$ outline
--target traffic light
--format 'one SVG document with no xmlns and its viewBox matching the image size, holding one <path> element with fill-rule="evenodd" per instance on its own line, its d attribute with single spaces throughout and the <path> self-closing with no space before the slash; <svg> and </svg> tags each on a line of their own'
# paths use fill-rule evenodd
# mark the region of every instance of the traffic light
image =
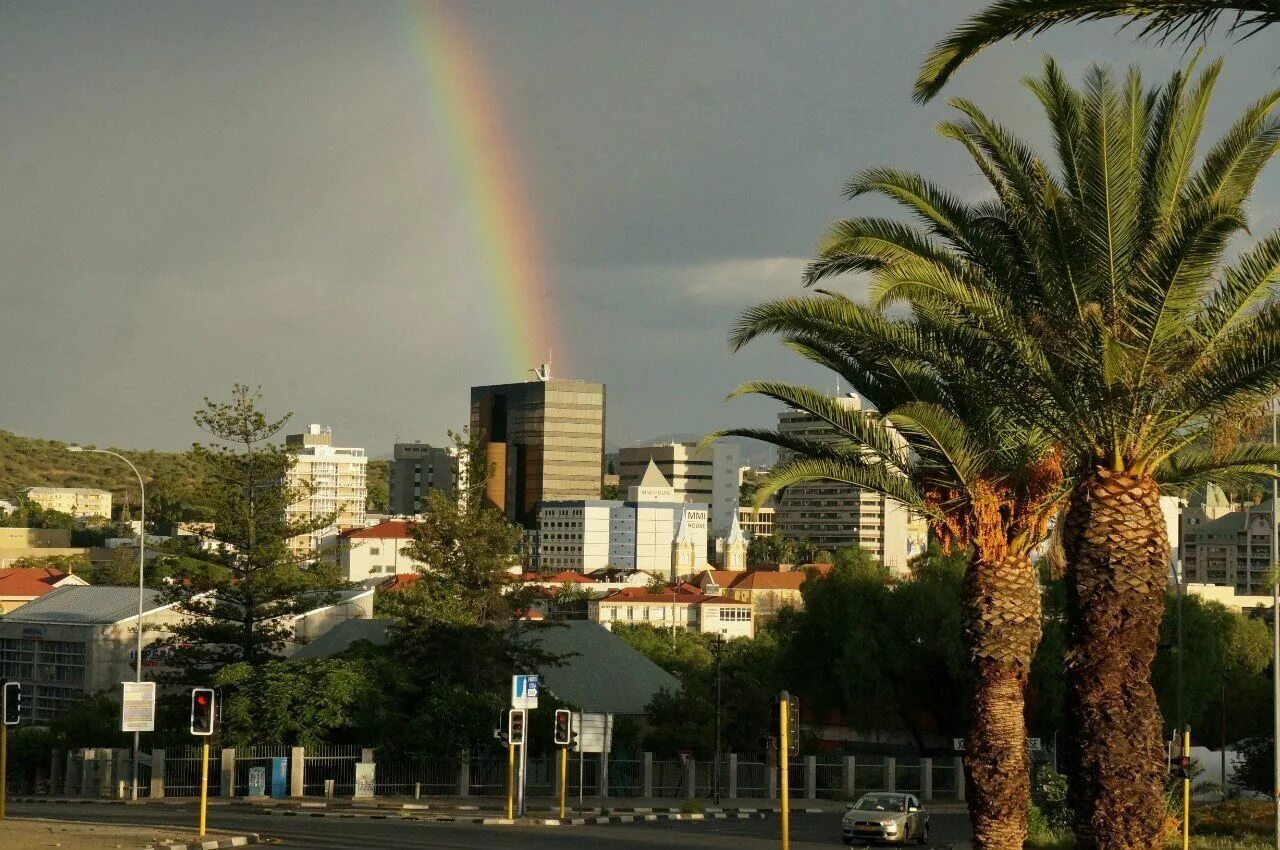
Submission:
<svg viewBox="0 0 1280 850">
<path fill-rule="evenodd" d="M 800 714 L 798 698 L 792 694 L 788 702 L 789 711 L 788 726 L 788 735 L 789 755 L 795 756 L 799 755 L 800 747 L 799 735 L 800 725 Z"/>
<path fill-rule="evenodd" d="M 525 738 L 525 710 L 521 709 L 513 709 L 509 712 L 508 721 L 508 739 L 511 744 L 516 744 L 523 745 Z"/>
<path fill-rule="evenodd" d="M 191 693 L 190 731 L 192 735 L 207 737 L 213 735 L 215 714 L 215 691 L 211 688 L 194 688 Z"/>
<path fill-rule="evenodd" d="M 3 725 L 8 726 L 18 726 L 21 715 L 21 684 L 17 682 L 6 682 L 3 687 Z"/>
<path fill-rule="evenodd" d="M 1175 776 L 1184 779 L 1191 779 L 1191 768 L 1189 755 L 1180 755 L 1175 759 L 1174 770 Z"/>
<path fill-rule="evenodd" d="M 572 728 L 571 711 L 566 709 L 559 709 L 555 711 L 554 724 L 554 743 L 559 746 L 569 746 L 572 742 Z"/>
</svg>

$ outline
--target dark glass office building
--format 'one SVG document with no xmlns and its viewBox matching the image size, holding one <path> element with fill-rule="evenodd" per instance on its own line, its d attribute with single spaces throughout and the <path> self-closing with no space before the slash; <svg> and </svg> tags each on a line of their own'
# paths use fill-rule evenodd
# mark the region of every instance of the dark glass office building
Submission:
<svg viewBox="0 0 1280 850">
<path fill-rule="evenodd" d="M 604 448 L 605 388 L 603 384 L 563 380 L 536 380 L 520 383 L 472 388 L 470 422 L 473 432 L 484 432 L 486 457 L 495 471 L 486 491 L 486 500 L 505 513 L 508 518 L 530 529 L 537 526 L 537 507 L 542 501 L 600 499 Z"/>
</svg>

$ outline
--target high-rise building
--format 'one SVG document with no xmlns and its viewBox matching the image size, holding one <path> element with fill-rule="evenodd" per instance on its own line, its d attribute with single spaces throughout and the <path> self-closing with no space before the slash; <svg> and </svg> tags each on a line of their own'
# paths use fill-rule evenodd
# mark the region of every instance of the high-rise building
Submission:
<svg viewBox="0 0 1280 850">
<path fill-rule="evenodd" d="M 694 443 L 670 443 L 623 448 L 619 452 L 620 484 L 625 489 L 636 484 L 652 461 L 674 490 L 677 500 L 709 505 L 712 535 L 727 534 L 734 521 L 739 501 L 740 469 L 737 447 L 730 443 L 720 442 L 704 447 Z"/>
<path fill-rule="evenodd" d="M 298 521 L 309 521 L 334 514 L 334 525 L 340 530 L 364 527 L 367 493 L 367 459 L 364 448 L 341 448 L 332 446 L 332 428 L 312 423 L 304 433 L 286 436 L 285 444 L 294 454 L 293 464 L 286 476 L 286 485 L 301 492 L 304 498 L 285 510 L 288 517 Z M 295 539 L 295 548 L 319 549 L 321 540 L 328 534 L 318 531 L 304 539 Z"/>
<path fill-rule="evenodd" d="M 456 449 L 444 448 L 416 442 L 412 443 L 394 443 L 393 456 L 389 469 L 389 513 L 393 515 L 409 516 L 421 513 L 426 502 L 427 494 L 432 489 L 440 491 L 446 498 L 453 499 L 456 493 L 457 475 Z"/>
<path fill-rule="evenodd" d="M 605 388 L 603 384 L 551 379 L 544 366 L 535 380 L 513 384 L 472 387 L 470 425 L 473 433 L 482 433 L 485 459 L 493 471 L 486 488 L 486 500 L 512 520 L 530 529 L 537 524 L 537 506 L 546 501 L 600 500 L 603 465 L 605 410 Z"/>
<path fill-rule="evenodd" d="M 778 499 L 775 514 L 775 531 L 785 537 L 810 540 L 821 549 L 830 551 L 856 545 L 869 551 L 896 573 L 907 570 L 909 510 L 901 503 L 860 487 L 832 482 L 806 482 L 788 487 Z M 788 409 L 779 414 L 779 432 L 814 440 L 830 440 L 838 438 L 828 423 L 806 412 Z M 863 411 L 861 397 L 851 395 L 836 399 L 847 410 Z M 779 463 L 785 463 L 794 457 L 791 451 L 779 449 Z M 863 415 L 876 416 L 875 411 L 867 409 Z"/>
</svg>

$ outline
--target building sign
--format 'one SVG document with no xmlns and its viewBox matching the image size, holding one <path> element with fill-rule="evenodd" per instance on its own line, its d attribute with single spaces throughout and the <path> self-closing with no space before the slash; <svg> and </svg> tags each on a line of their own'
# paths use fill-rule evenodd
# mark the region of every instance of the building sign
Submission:
<svg viewBox="0 0 1280 850">
<path fill-rule="evenodd" d="M 124 682 L 122 700 L 122 732 L 154 732 L 155 712 L 155 682 Z"/>
<path fill-rule="evenodd" d="M 43 626 L 23 626 L 21 636 L 23 640 L 38 640 L 44 637 L 45 631 Z"/>
</svg>

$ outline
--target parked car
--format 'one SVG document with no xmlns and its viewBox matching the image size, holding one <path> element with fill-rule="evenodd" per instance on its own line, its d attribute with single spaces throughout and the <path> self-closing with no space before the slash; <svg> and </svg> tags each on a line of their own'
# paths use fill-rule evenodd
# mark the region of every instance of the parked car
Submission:
<svg viewBox="0 0 1280 850">
<path fill-rule="evenodd" d="M 863 795 L 844 815 L 842 821 L 842 837 L 845 844 L 850 845 L 860 842 L 905 844 L 913 840 L 922 845 L 927 844 L 929 832 L 929 814 L 914 795 L 891 792 L 874 792 Z"/>
</svg>

